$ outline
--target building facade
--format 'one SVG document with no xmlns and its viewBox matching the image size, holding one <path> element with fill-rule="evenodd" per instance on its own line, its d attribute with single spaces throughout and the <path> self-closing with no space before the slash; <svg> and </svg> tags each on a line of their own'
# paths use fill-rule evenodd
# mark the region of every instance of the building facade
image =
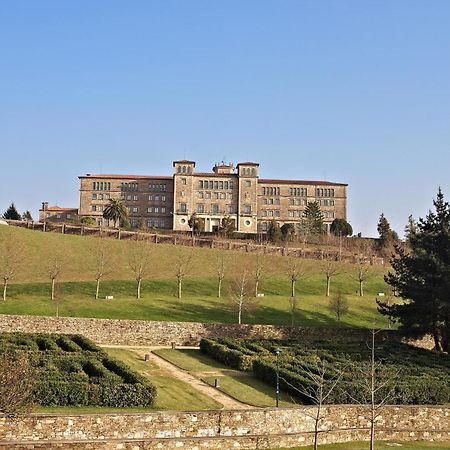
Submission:
<svg viewBox="0 0 450 450">
<path fill-rule="evenodd" d="M 43 202 L 40 210 L 39 208 L 39 222 L 44 222 L 48 221 L 55 222 L 61 222 L 74 221 L 78 219 L 78 208 L 65 208 L 57 206 L 49 206 L 47 202 Z"/>
<path fill-rule="evenodd" d="M 217 231 L 225 217 L 233 220 L 237 232 L 246 233 L 265 232 L 272 219 L 281 225 L 288 223 L 300 226 L 307 203 L 318 201 L 327 229 L 335 218 L 347 219 L 347 184 L 322 181 L 259 179 L 259 163 L 241 162 L 235 167 L 231 164 L 217 163 L 210 172 L 196 172 L 194 161 L 181 160 L 173 162 L 173 176 L 115 175 L 101 174 L 80 176 L 80 198 L 79 217 L 93 217 L 99 225 L 108 225 L 103 217 L 103 211 L 111 198 L 122 198 L 127 206 L 131 225 L 135 227 L 157 228 L 179 231 L 190 231 L 189 220 L 194 213 L 203 220 L 205 232 Z"/>
</svg>

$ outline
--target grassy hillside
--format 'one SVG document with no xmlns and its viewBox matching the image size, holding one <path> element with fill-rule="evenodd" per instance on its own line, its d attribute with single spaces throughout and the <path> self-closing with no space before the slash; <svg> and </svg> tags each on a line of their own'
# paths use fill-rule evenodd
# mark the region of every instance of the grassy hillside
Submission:
<svg viewBox="0 0 450 450">
<path fill-rule="evenodd" d="M 95 300 L 95 261 L 102 239 L 39 232 L 11 227 L 0 227 L 0 242 L 12 238 L 24 257 L 10 288 L 8 301 L 0 303 L 0 313 L 54 315 L 58 306 L 60 315 L 94 317 L 215 322 L 235 322 L 236 314 L 229 298 L 237 277 L 246 269 L 250 277 L 257 255 L 238 252 L 222 252 L 225 258 L 226 272 L 222 299 L 216 297 L 216 268 L 220 252 L 215 250 L 148 244 L 150 262 L 142 287 L 142 300 L 136 300 L 134 274 L 129 268 L 130 253 L 135 242 L 107 239 L 106 274 L 102 280 L 99 296 L 113 295 L 115 300 Z M 288 258 L 268 254 L 264 261 L 264 270 L 260 290 L 264 295 L 248 310 L 244 312 L 243 321 L 250 323 L 291 324 L 292 319 L 290 300 L 290 282 L 287 268 Z M 357 266 L 335 262 L 338 273 L 331 281 L 331 296 L 340 291 L 346 295 L 350 308 L 342 323 L 346 326 L 373 326 L 374 319 L 377 326 L 387 326 L 388 322 L 376 312 L 375 297 L 377 293 L 387 290 L 383 280 L 384 268 L 372 267 L 365 287 L 365 297 L 358 297 Z M 313 326 L 330 326 L 337 324 L 327 307 L 329 299 L 325 295 L 326 284 L 322 261 L 300 260 L 300 271 L 304 274 L 297 283 L 297 309 L 294 315 L 294 324 Z M 50 302 L 49 297 L 50 286 L 48 268 L 54 254 L 62 254 L 62 268 L 57 287 L 58 303 Z M 182 300 L 176 298 L 176 270 L 177 260 L 188 254 L 193 254 L 183 288 Z"/>
</svg>

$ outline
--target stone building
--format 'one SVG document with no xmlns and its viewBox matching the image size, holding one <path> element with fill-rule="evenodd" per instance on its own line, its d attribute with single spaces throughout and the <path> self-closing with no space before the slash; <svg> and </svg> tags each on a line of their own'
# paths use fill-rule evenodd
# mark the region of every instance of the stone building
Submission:
<svg viewBox="0 0 450 450">
<path fill-rule="evenodd" d="M 78 208 L 67 208 L 56 206 L 49 206 L 47 202 L 43 202 L 40 210 L 39 208 L 39 222 L 51 221 L 52 222 L 64 222 L 76 220 L 78 217 Z"/>
<path fill-rule="evenodd" d="M 324 223 L 328 230 L 331 223 L 335 218 L 347 218 L 347 184 L 322 181 L 259 179 L 259 164 L 252 162 L 241 162 L 235 167 L 231 164 L 220 163 L 215 165 L 211 172 L 195 172 L 195 161 L 179 160 L 173 162 L 173 176 L 115 175 L 101 174 L 97 175 L 87 174 L 80 177 L 80 217 L 94 217 L 98 225 L 108 225 L 103 218 L 103 211 L 110 198 L 121 197 L 128 208 L 131 225 L 180 231 L 190 231 L 189 220 L 193 213 L 203 220 L 205 232 L 217 231 L 226 216 L 235 222 L 236 231 L 243 233 L 252 233 L 265 232 L 270 222 L 274 220 L 282 226 L 285 222 L 300 225 L 308 202 L 318 201 L 324 218 Z"/>
</svg>

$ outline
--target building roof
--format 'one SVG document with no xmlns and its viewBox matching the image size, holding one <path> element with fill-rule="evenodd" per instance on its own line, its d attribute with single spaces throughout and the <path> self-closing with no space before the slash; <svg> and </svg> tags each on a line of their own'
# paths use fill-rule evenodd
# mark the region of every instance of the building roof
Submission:
<svg viewBox="0 0 450 450">
<path fill-rule="evenodd" d="M 176 163 L 180 164 L 178 163 L 185 164 L 193 164 L 195 167 L 195 161 L 187 160 L 177 160 L 172 162 L 174 166 Z"/>
<path fill-rule="evenodd" d="M 39 211 L 61 212 L 78 212 L 78 208 L 66 208 L 55 205 L 54 206 L 50 206 L 45 209 L 45 210 L 41 208 Z"/>
<path fill-rule="evenodd" d="M 174 177 L 170 176 L 153 176 L 141 175 L 119 174 L 87 174 L 77 177 L 80 179 L 85 178 L 89 178 L 112 179 L 139 179 L 160 180 L 170 180 Z"/>
<path fill-rule="evenodd" d="M 269 179 L 260 179 L 259 178 L 258 183 L 263 184 L 292 184 L 309 185 L 332 186 L 348 186 L 348 184 L 325 181 L 303 180 L 291 180 Z"/>
<path fill-rule="evenodd" d="M 206 172 L 195 172 L 191 175 L 201 177 L 219 177 L 224 178 L 232 176 L 232 177 L 236 177 L 239 176 L 235 173 L 224 173 Z"/>
<path fill-rule="evenodd" d="M 259 168 L 259 163 L 249 162 L 240 162 L 236 165 L 238 166 L 241 165 L 245 165 L 258 166 Z"/>
</svg>

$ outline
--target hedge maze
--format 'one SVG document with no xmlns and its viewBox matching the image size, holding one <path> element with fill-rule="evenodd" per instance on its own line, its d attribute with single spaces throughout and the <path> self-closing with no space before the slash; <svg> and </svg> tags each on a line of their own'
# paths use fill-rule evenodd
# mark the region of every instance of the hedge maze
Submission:
<svg viewBox="0 0 450 450">
<path fill-rule="evenodd" d="M 299 387 L 309 390 L 318 389 L 313 374 L 318 375 L 322 362 L 326 362 L 325 385 L 339 378 L 339 382 L 327 400 L 329 404 L 362 403 L 371 395 L 364 391 L 363 379 L 370 377 L 371 348 L 366 342 L 340 343 L 324 341 L 302 343 L 286 341 L 233 339 L 202 339 L 200 346 L 202 352 L 229 366 L 242 371 L 252 371 L 257 378 L 275 386 L 277 373 L 276 358 L 274 354 L 275 347 L 281 349 L 279 360 L 280 389 L 296 397 L 304 404 L 311 404 L 311 398 L 299 392 Z M 389 397 L 389 404 L 444 404 L 450 402 L 450 355 L 436 353 L 397 342 L 375 342 L 375 355 L 377 370 L 375 375 L 378 386 L 383 386 L 375 393 L 379 399 Z"/>
<path fill-rule="evenodd" d="M 156 397 L 156 389 L 148 380 L 132 370 L 125 364 L 109 356 L 91 341 L 83 336 L 77 335 L 42 334 L 20 333 L 2 333 L 0 337 L 0 349 L 27 353 L 30 364 L 36 369 L 36 379 L 34 385 L 34 392 L 35 402 L 42 406 L 95 406 L 118 407 L 148 407 L 154 404 Z"/>
</svg>

